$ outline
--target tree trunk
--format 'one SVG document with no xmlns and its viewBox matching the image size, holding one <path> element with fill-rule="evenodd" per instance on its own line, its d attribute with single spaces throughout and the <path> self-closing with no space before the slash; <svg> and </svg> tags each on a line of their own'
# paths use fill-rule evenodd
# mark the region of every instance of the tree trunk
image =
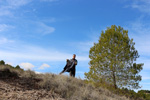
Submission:
<svg viewBox="0 0 150 100">
<path fill-rule="evenodd" d="M 116 81 L 115 72 L 113 70 L 113 80 L 114 88 L 117 89 Z"/>
</svg>

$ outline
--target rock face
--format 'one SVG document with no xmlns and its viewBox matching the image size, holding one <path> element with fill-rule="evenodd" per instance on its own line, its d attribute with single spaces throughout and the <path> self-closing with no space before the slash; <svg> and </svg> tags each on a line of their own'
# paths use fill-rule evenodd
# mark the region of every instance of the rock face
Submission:
<svg viewBox="0 0 150 100">
<path fill-rule="evenodd" d="M 24 83 L 23 82 L 17 79 L 0 79 L 0 100 L 65 100 L 61 98 L 60 99 L 59 95 L 56 94 L 51 91 L 47 91 L 43 89 L 40 89 L 36 88 L 38 89 L 31 87 L 33 88 L 28 88 L 27 85 L 24 84 L 25 85 L 21 85 Z M 22 84 L 20 84 L 21 82 Z"/>
</svg>

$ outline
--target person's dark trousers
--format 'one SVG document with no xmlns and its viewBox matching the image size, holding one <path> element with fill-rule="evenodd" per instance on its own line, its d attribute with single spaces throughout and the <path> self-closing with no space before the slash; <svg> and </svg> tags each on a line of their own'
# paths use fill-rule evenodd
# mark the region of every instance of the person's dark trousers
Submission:
<svg viewBox="0 0 150 100">
<path fill-rule="evenodd" d="M 73 70 L 70 70 L 70 76 L 75 77 L 75 69 L 71 69 Z"/>
</svg>

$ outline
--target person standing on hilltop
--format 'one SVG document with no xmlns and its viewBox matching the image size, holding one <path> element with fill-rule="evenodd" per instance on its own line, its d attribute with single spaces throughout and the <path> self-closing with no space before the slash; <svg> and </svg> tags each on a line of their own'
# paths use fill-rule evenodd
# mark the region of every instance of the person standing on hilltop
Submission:
<svg viewBox="0 0 150 100">
<path fill-rule="evenodd" d="M 75 58 L 77 57 L 75 56 L 77 55 L 73 54 L 73 58 L 69 60 L 67 58 L 67 63 L 62 72 L 59 73 L 61 74 L 65 72 L 70 72 L 70 76 L 75 77 L 75 73 L 76 69 L 77 61 Z"/>
</svg>

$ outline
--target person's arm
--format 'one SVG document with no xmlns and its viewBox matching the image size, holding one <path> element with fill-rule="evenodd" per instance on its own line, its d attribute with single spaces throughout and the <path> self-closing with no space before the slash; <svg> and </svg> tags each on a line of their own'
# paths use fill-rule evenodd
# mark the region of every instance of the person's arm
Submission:
<svg viewBox="0 0 150 100">
<path fill-rule="evenodd" d="M 77 59 L 75 62 L 75 65 L 77 65 Z"/>
</svg>

